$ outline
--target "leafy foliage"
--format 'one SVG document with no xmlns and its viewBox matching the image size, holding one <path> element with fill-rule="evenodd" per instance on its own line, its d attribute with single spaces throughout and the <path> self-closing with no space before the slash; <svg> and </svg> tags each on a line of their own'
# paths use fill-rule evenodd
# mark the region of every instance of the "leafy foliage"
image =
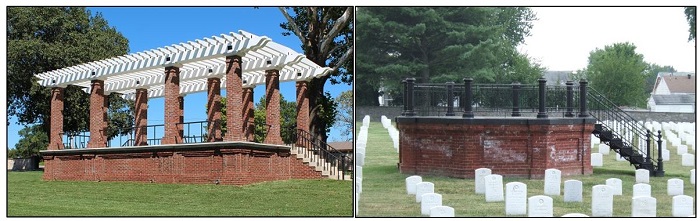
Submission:
<svg viewBox="0 0 700 221">
<path fill-rule="evenodd" d="M 50 89 L 38 85 L 37 79 L 32 75 L 83 63 L 121 55 L 128 53 L 128 40 L 114 28 L 109 26 L 106 20 L 98 13 L 92 16 L 90 11 L 82 7 L 8 7 L 8 13 L 7 36 L 8 40 L 7 98 L 8 116 L 13 116 L 17 118 L 19 124 L 40 124 L 44 133 L 48 133 L 50 118 Z M 78 86 L 68 86 L 65 91 L 64 102 L 64 131 L 68 134 L 75 134 L 88 129 L 89 125 L 89 95 L 85 93 Z M 115 136 L 118 132 L 113 128 L 133 125 L 133 115 L 130 111 L 126 111 L 130 102 L 124 101 L 119 97 L 113 94 L 110 98 L 110 128 L 109 137 Z"/>
<path fill-rule="evenodd" d="M 335 102 L 339 105 L 339 110 L 335 120 L 336 124 L 342 128 L 341 136 L 345 137 L 345 141 L 352 141 L 353 129 L 354 118 L 353 111 L 354 106 L 353 103 L 353 90 L 349 90 L 343 92 L 337 97 Z"/>
<path fill-rule="evenodd" d="M 42 130 L 41 125 L 30 125 L 32 126 L 27 126 L 19 131 L 19 135 L 22 137 L 15 146 L 15 148 L 8 151 L 8 157 L 24 157 L 39 156 L 39 151 L 47 149 L 49 138 L 46 132 Z"/>
<path fill-rule="evenodd" d="M 674 73 L 677 71 L 671 66 L 662 66 L 664 67 L 651 63 L 653 64 L 648 64 L 648 66 L 646 70 L 645 69 L 646 82 L 645 93 L 649 94 L 650 93 L 652 92 L 657 78 L 658 73 L 663 72 L 667 72 Z"/>
<path fill-rule="evenodd" d="M 689 36 L 688 41 L 695 40 L 696 40 L 696 7 L 685 7 L 684 12 L 689 25 Z"/>
<path fill-rule="evenodd" d="M 280 112 L 281 136 L 285 143 L 293 143 L 293 133 L 296 128 L 296 102 L 287 102 L 280 94 Z M 267 135 L 267 132 L 271 125 L 267 125 L 266 120 L 266 101 L 264 95 L 256 105 L 254 112 L 255 130 L 255 142 L 262 143 Z"/>
<path fill-rule="evenodd" d="M 589 79 L 590 86 L 605 95 L 606 97 L 619 106 L 629 106 L 644 107 L 648 94 L 645 93 L 647 75 L 645 73 L 647 65 L 643 60 L 643 55 L 639 54 L 635 52 L 636 46 L 628 42 L 604 46 L 603 50 L 598 48 L 590 52 L 588 59 L 588 64 L 585 71 Z"/>
<path fill-rule="evenodd" d="M 402 78 L 413 77 L 420 82 L 442 83 L 447 82 L 461 82 L 464 77 L 474 78 L 475 82 L 511 83 L 516 81 L 523 82 L 533 82 L 540 77 L 544 69 L 530 59 L 527 55 L 519 53 L 516 48 L 529 34 L 535 16 L 528 8 L 516 7 L 373 7 L 357 9 L 358 41 L 357 69 L 361 74 L 357 75 L 358 83 L 356 87 L 358 95 L 357 103 L 361 105 L 376 105 L 379 87 L 384 87 L 388 93 L 400 94 Z"/>
</svg>

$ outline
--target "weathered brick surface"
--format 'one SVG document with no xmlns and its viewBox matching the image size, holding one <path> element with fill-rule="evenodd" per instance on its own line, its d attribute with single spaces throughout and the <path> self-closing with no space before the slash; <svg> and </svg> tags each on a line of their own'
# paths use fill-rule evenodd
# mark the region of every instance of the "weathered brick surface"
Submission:
<svg viewBox="0 0 700 221">
<path fill-rule="evenodd" d="M 243 135 L 246 141 L 254 142 L 255 129 L 254 118 L 254 91 L 253 87 L 243 88 L 243 93 L 242 97 L 243 101 L 243 113 L 242 117 L 243 121 Z"/>
<path fill-rule="evenodd" d="M 178 128 L 181 118 L 180 103 L 180 95 L 179 76 L 180 72 L 178 67 L 171 66 L 165 68 L 164 103 L 164 135 L 161 142 L 163 144 L 172 144 L 181 143 L 182 139 L 180 132 Z"/>
<path fill-rule="evenodd" d="M 284 144 L 281 138 L 280 103 L 279 80 L 279 70 L 266 70 L 266 123 L 268 127 L 267 133 L 265 138 L 264 143 L 271 144 Z"/>
<path fill-rule="evenodd" d="M 50 123 L 49 146 L 46 148 L 49 150 L 56 150 L 63 149 L 63 144 L 62 140 L 63 128 L 64 94 L 64 88 L 55 87 L 51 89 L 51 100 Z"/>
<path fill-rule="evenodd" d="M 147 89 L 143 88 L 138 88 L 140 89 L 136 89 L 136 97 L 134 105 L 135 105 L 134 112 L 135 110 L 135 140 L 133 146 L 143 146 L 148 145 L 147 140 L 147 125 L 148 93 Z"/>
<path fill-rule="evenodd" d="M 308 85 L 308 81 L 297 81 L 296 84 L 297 106 L 296 111 L 297 109 L 297 128 L 306 131 L 310 131 L 309 118 L 309 108 Z"/>
<path fill-rule="evenodd" d="M 209 123 L 208 126 L 208 135 L 209 133 L 208 142 L 222 141 L 221 120 L 221 107 L 220 84 L 220 78 L 208 78 L 208 98 L 207 106 L 208 108 L 207 119 Z"/>
<path fill-rule="evenodd" d="M 226 85 L 227 107 L 227 131 L 224 140 L 229 141 L 240 141 L 244 140 L 243 134 L 243 123 L 241 117 L 243 112 L 242 97 L 242 63 L 241 56 L 236 55 L 226 57 L 226 62 L 227 66 L 226 73 Z"/>
<path fill-rule="evenodd" d="M 220 184 L 227 184 L 242 185 L 266 181 L 294 179 L 313 179 L 322 178 L 321 172 L 316 171 L 311 167 L 284 150 L 276 151 L 257 150 L 245 148 L 237 149 L 204 150 L 198 151 L 131 153 L 109 154 L 87 154 L 66 156 L 44 157 L 45 165 L 44 180 L 75 180 L 98 181 L 131 181 L 165 183 L 194 183 L 213 184 L 218 180 Z"/>
<path fill-rule="evenodd" d="M 593 129 L 593 124 L 549 125 L 487 125 L 453 124 L 420 123 L 418 124 L 399 124 L 400 135 L 400 159 L 399 168 L 402 173 L 424 175 L 428 174 L 464 178 L 473 178 L 475 169 L 484 167 L 492 169 L 493 173 L 511 177 L 543 178 L 545 169 L 554 168 L 561 170 L 563 175 L 592 174 L 592 168 L 590 162 L 590 135 Z"/>
<path fill-rule="evenodd" d="M 106 147 L 107 141 L 106 137 L 107 121 L 107 114 L 108 102 L 107 98 L 104 94 L 104 80 L 92 80 L 91 83 L 90 108 L 90 139 L 87 145 L 87 148 L 95 148 Z"/>
</svg>

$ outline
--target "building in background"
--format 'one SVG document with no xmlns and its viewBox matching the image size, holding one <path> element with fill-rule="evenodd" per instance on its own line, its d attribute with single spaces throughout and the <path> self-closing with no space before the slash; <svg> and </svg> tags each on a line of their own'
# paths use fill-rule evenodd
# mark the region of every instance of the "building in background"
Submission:
<svg viewBox="0 0 700 221">
<path fill-rule="evenodd" d="M 653 90 L 648 101 L 648 108 L 653 112 L 674 112 L 693 113 L 695 110 L 695 92 L 696 78 L 695 73 L 681 72 L 675 73 L 658 73 L 656 81 Z"/>
</svg>

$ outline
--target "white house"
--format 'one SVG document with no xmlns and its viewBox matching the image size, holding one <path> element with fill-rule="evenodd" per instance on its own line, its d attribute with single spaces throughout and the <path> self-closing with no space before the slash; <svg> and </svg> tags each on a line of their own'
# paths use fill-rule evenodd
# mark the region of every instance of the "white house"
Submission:
<svg viewBox="0 0 700 221">
<path fill-rule="evenodd" d="M 696 78 L 693 73 L 658 73 L 654 88 L 648 101 L 648 108 L 654 112 L 678 112 L 691 113 L 695 112 L 695 92 Z"/>
</svg>

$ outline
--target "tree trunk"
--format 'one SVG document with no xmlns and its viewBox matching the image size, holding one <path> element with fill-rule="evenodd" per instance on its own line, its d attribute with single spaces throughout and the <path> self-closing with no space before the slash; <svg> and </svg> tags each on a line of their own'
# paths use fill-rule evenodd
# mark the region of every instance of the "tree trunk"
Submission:
<svg viewBox="0 0 700 221">
<path fill-rule="evenodd" d="M 325 142 L 327 140 L 326 127 L 326 123 L 322 119 L 319 112 L 323 107 L 321 107 L 321 101 L 324 97 L 324 85 L 328 77 L 326 76 L 320 78 L 315 78 L 310 82 L 308 91 L 309 95 L 310 113 L 310 133 L 314 136 L 316 140 Z"/>
</svg>

